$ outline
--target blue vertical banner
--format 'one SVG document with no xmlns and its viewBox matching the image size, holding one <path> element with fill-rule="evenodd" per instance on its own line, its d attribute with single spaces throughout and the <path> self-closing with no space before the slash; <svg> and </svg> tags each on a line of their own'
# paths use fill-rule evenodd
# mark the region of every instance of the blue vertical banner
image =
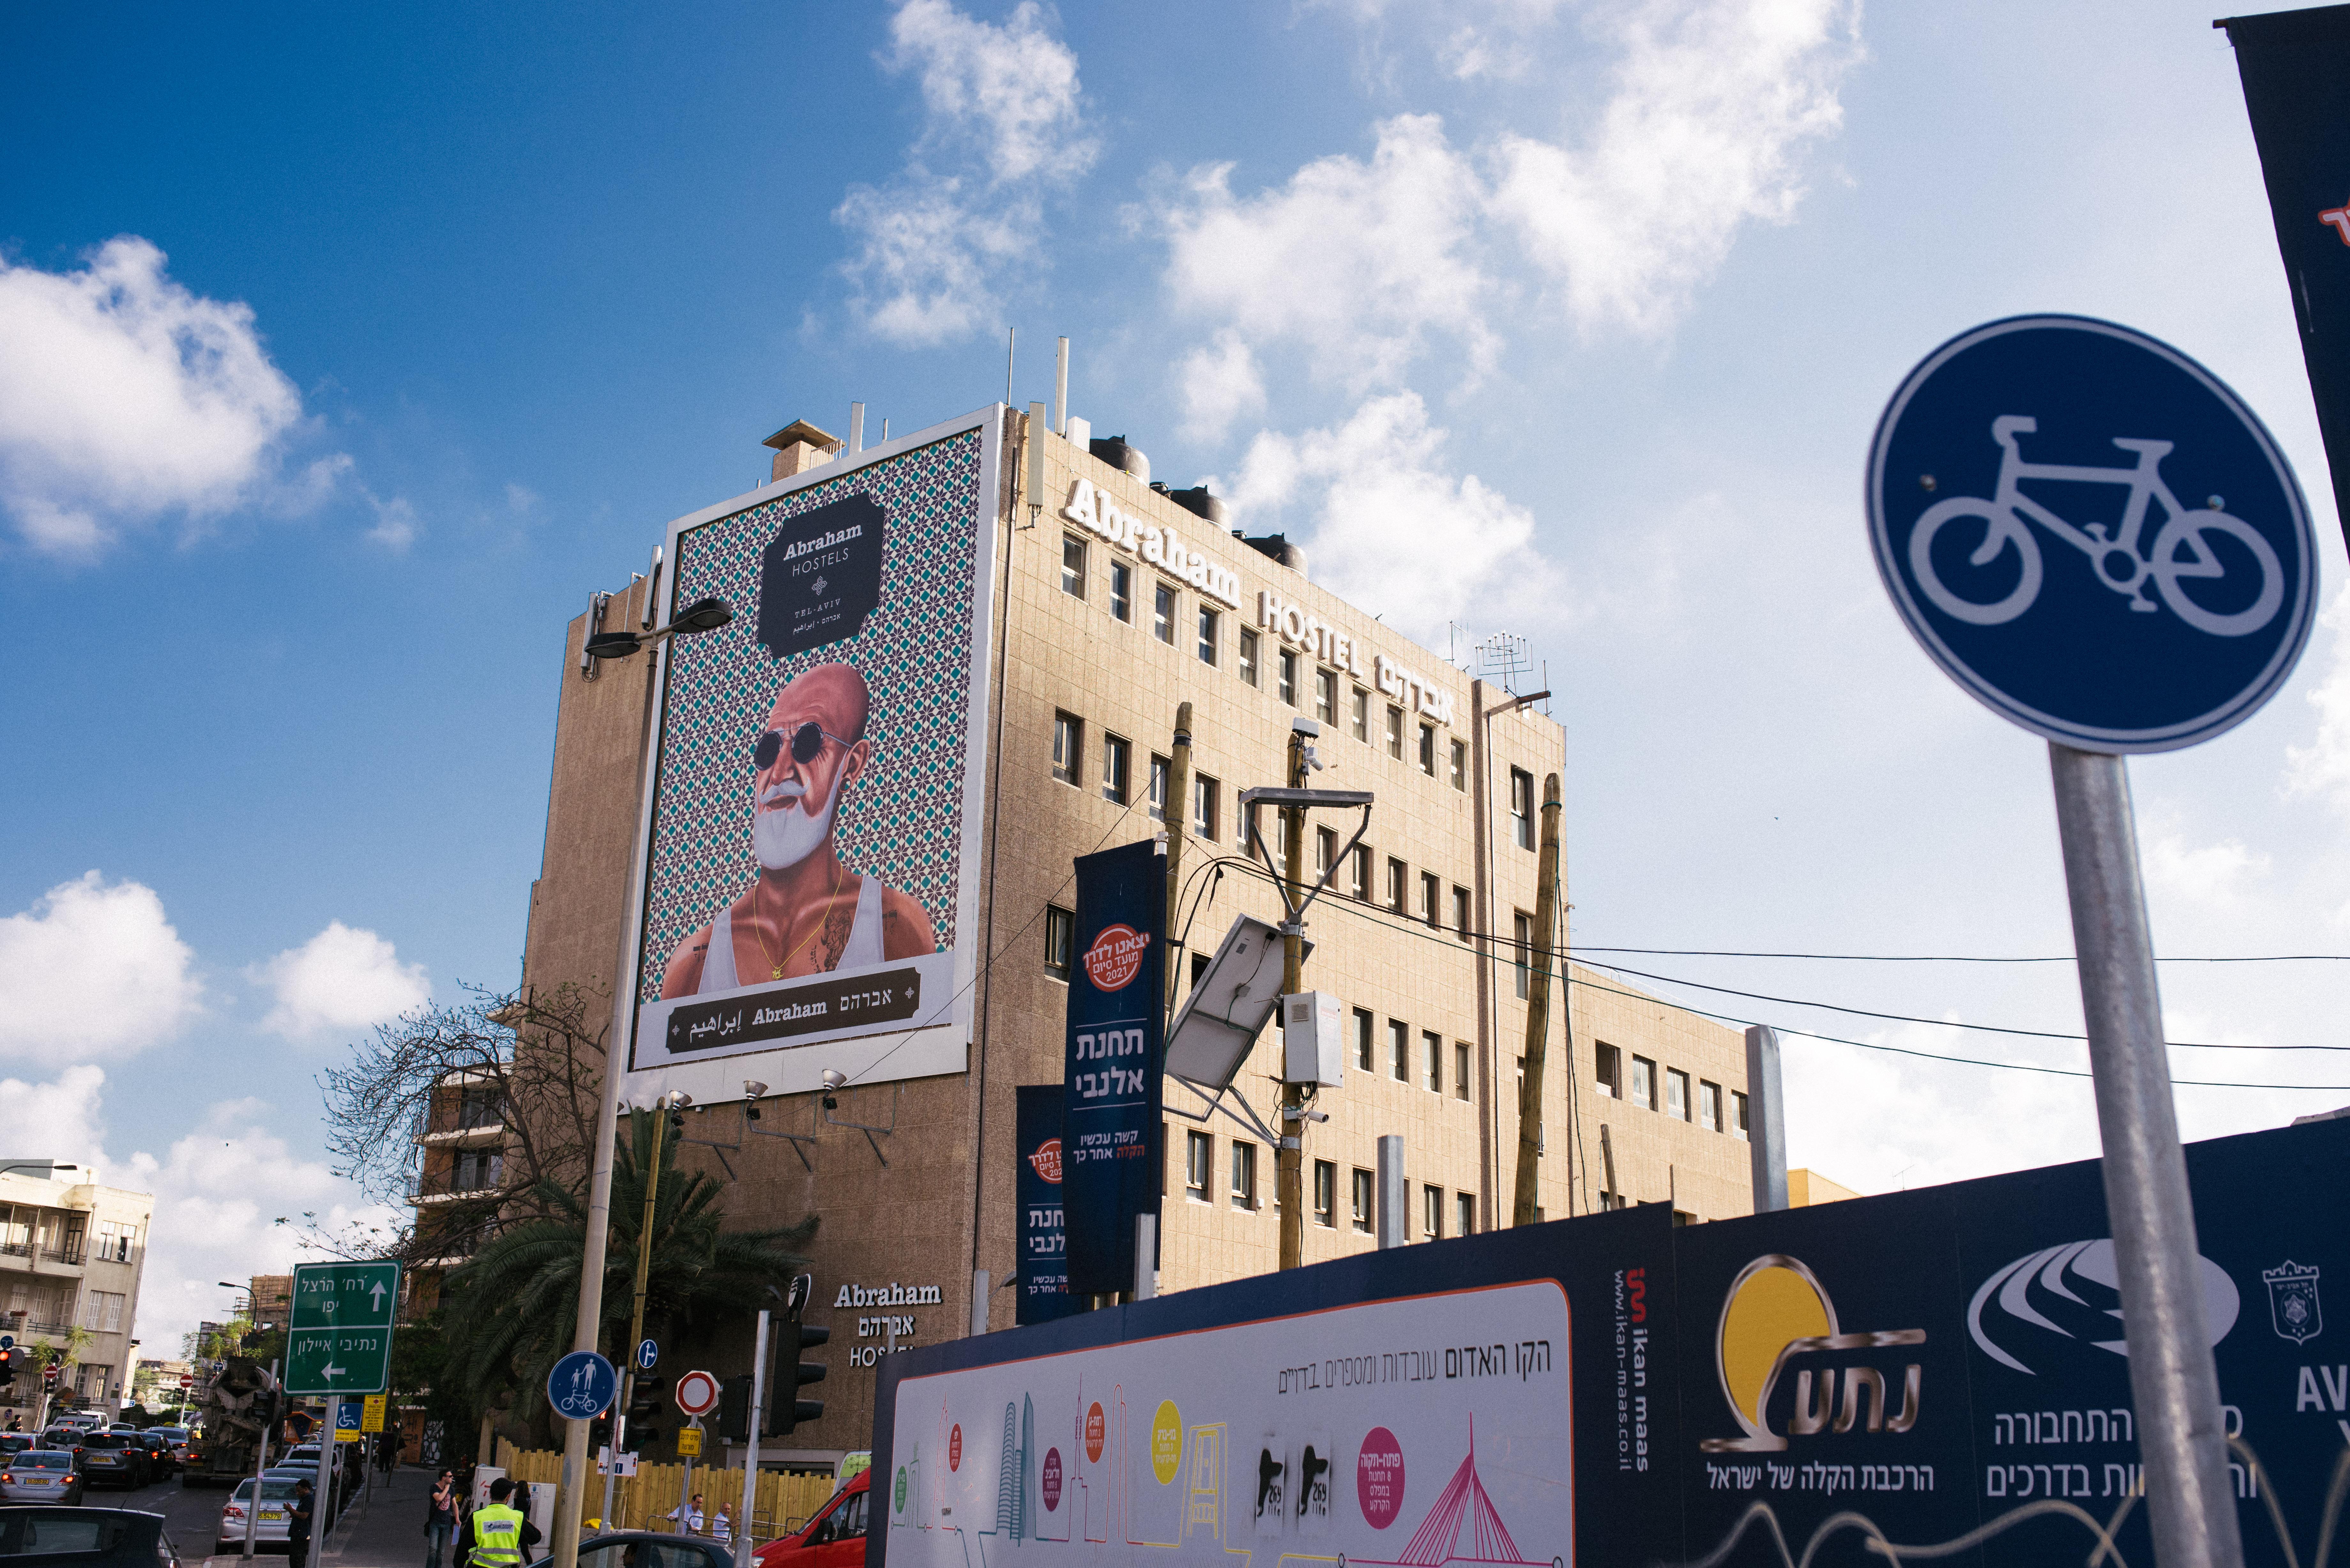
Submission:
<svg viewBox="0 0 2350 1568">
<path fill-rule="evenodd" d="M 1016 1323 L 1023 1325 L 1051 1321 L 1083 1309 L 1083 1300 L 1069 1292 L 1063 1199 L 1063 1088 L 1058 1084 L 1016 1087 L 1016 1137 L 1019 1164 L 1015 1187 L 1019 1212 Z"/>
<path fill-rule="evenodd" d="M 1062 1190 L 1069 1290 L 1081 1295 L 1120 1292 L 1133 1287 L 1136 1217 L 1158 1211 L 1164 979 L 1165 857 L 1155 843 L 1146 840 L 1076 859 L 1076 900 L 1075 940 L 1069 976 L 1062 1121 Z"/>
<path fill-rule="evenodd" d="M 2345 533 L 2350 533 L 2350 5 L 2338 5 L 2219 21 L 2233 44 Z"/>
</svg>

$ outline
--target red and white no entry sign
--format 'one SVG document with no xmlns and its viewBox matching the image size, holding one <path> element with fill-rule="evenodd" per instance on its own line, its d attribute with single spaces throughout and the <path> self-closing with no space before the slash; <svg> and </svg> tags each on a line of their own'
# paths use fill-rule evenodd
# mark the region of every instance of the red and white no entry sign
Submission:
<svg viewBox="0 0 2350 1568">
<path fill-rule="evenodd" d="M 674 1389 L 675 1402 L 684 1414 L 694 1417 L 704 1415 L 717 1406 L 720 1397 L 720 1384 L 712 1374 L 694 1369 L 679 1376 Z"/>
</svg>

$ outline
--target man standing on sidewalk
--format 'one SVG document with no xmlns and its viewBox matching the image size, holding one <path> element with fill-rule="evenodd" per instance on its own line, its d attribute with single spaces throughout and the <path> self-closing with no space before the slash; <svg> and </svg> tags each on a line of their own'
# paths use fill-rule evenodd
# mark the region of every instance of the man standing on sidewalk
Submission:
<svg viewBox="0 0 2350 1568">
<path fill-rule="evenodd" d="M 307 1563 L 315 1512 L 315 1498 L 311 1482 L 306 1478 L 296 1482 L 296 1495 L 289 1507 L 288 1568 L 302 1568 Z"/>
<path fill-rule="evenodd" d="M 428 1511 L 424 1531 L 427 1545 L 426 1568 L 443 1568 L 443 1559 L 455 1536 L 458 1507 L 453 1471 L 443 1468 L 428 1499 Z"/>
<path fill-rule="evenodd" d="M 477 1568 L 520 1568 L 525 1559 L 525 1548 L 541 1540 L 541 1532 L 507 1501 L 515 1488 L 509 1478 L 501 1477 L 491 1482 L 488 1504 L 473 1511 L 471 1527 L 472 1538 L 471 1563 Z"/>
</svg>

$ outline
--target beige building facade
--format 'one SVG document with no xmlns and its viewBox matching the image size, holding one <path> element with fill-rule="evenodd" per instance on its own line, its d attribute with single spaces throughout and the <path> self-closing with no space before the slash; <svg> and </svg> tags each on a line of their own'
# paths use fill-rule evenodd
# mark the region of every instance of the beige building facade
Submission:
<svg viewBox="0 0 2350 1568">
<path fill-rule="evenodd" d="M 0 1329 L 26 1345 L 64 1348 L 78 1338 L 81 1343 L 61 1381 L 59 1392 L 78 1396 L 86 1406 L 115 1415 L 128 1399 L 135 1369 L 136 1314 L 153 1201 L 150 1194 L 21 1172 L 0 1173 Z M 41 1379 L 20 1376 L 12 1388 L 0 1389 L 0 1425 L 10 1413 L 30 1426 L 42 1397 Z"/>
<path fill-rule="evenodd" d="M 1306 987 L 1338 996 L 1346 1028 L 1344 1085 L 1321 1090 L 1303 1147 L 1308 1263 L 1373 1248 L 1378 1140 L 1402 1137 L 1410 1240 L 1441 1240 L 1508 1223 L 1530 989 L 1522 958 L 1536 909 L 1540 799 L 1565 762 L 1564 732 L 1534 705 L 1452 665 L 1313 582 L 1303 555 L 1279 539 L 1245 541 L 1206 515 L 1205 492 L 1177 493 L 1005 410 L 1003 524 L 995 530 L 980 973 L 965 1071 L 851 1086 L 827 1112 L 816 1095 L 770 1096 L 753 1123 L 738 1105 L 698 1106 L 686 1116 L 687 1164 L 722 1178 L 735 1227 L 816 1216 L 815 1322 L 831 1326 L 825 1417 L 784 1442 L 808 1463 L 865 1446 L 879 1355 L 1013 1321 L 1015 1257 L 1014 1089 L 1061 1080 L 1074 857 L 1164 833 L 1176 838 L 1178 996 L 1238 914 L 1278 921 L 1281 902 L 1246 842 L 1240 792 L 1283 784 L 1294 723 L 1317 725 L 1315 787 L 1370 792 L 1375 801 L 1360 846 L 1345 853 L 1358 813 L 1317 813 L 1306 827 L 1305 867 L 1331 885 L 1309 913 Z M 1736 1033 L 1576 966 L 1549 1010 L 1538 1190 L 1547 1218 L 1658 1201 L 1694 1222 L 1751 1211 L 1742 1038 Z M 652 693 L 652 660 L 588 661 L 584 640 L 599 630 L 650 625 L 643 577 L 594 603 L 567 628 L 544 867 L 532 893 L 525 983 L 616 989 Z M 1170 1082 L 1161 1156 L 1160 1293 L 1274 1271 L 1279 1259 L 1274 1150 L 1257 1125 L 1206 1107 Z M 822 432 L 802 422 L 749 505 L 841 462 Z M 1267 1029 L 1233 1086 L 1263 1126 L 1276 1126 L 1278 1027 Z M 1175 535 L 1207 568 L 1173 577 L 1129 545 L 1142 526 Z M 1191 788 L 1169 799 L 1177 710 L 1191 703 Z M 747 1367 L 749 1349 L 715 1338 L 698 1364 L 722 1374 Z"/>
</svg>

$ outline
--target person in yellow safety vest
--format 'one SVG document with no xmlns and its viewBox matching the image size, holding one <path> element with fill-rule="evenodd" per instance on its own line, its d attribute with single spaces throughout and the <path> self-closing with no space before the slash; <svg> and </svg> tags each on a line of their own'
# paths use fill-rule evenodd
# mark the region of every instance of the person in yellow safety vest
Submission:
<svg viewBox="0 0 2350 1568">
<path fill-rule="evenodd" d="M 471 1514 L 472 1544 L 470 1561 L 477 1568 L 522 1568 L 525 1549 L 541 1540 L 541 1533 L 522 1512 L 507 1503 L 515 1486 L 510 1479 L 502 1477 L 490 1483 L 489 1502 Z"/>
</svg>

